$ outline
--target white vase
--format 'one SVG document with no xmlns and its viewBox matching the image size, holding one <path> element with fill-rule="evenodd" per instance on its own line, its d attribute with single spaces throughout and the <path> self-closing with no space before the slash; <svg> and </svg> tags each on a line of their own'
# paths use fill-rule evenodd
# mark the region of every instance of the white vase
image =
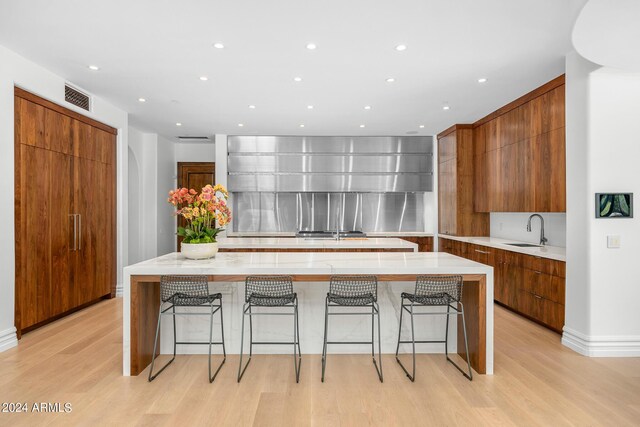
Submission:
<svg viewBox="0 0 640 427">
<path fill-rule="evenodd" d="M 218 250 L 218 243 L 201 243 L 193 244 L 181 243 L 181 254 L 187 258 L 196 260 L 214 258 Z"/>
</svg>

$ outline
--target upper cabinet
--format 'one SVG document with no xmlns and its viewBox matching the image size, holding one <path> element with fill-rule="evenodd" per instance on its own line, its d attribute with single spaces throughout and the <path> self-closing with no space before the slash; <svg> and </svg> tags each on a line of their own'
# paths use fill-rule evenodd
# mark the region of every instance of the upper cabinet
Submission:
<svg viewBox="0 0 640 427">
<path fill-rule="evenodd" d="M 474 193 L 474 173 L 473 130 L 471 125 L 455 125 L 438 135 L 438 161 L 439 233 L 451 235 L 470 236 L 488 236 L 489 226 L 488 214 L 475 212 L 473 203 Z"/>
<path fill-rule="evenodd" d="M 477 212 L 564 212 L 566 207 L 565 162 L 565 93 L 564 76 L 560 76 L 530 93 L 509 104 L 475 123 L 473 131 L 474 147 L 474 207 Z"/>
</svg>

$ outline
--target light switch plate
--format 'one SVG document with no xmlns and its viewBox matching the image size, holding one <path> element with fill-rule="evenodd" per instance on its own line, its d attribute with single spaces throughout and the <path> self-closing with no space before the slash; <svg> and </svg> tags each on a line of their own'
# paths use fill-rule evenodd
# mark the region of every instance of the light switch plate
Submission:
<svg viewBox="0 0 640 427">
<path fill-rule="evenodd" d="M 621 239 L 619 235 L 611 235 L 607 236 L 607 247 L 610 248 L 620 248 L 621 244 Z"/>
</svg>

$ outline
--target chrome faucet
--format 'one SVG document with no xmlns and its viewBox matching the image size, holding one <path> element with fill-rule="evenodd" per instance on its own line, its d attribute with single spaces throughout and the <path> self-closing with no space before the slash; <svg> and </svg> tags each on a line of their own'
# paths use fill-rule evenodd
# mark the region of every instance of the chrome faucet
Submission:
<svg viewBox="0 0 640 427">
<path fill-rule="evenodd" d="M 532 218 L 537 217 L 539 218 L 541 223 L 540 238 L 540 245 L 543 246 L 547 243 L 548 239 L 546 239 L 544 232 L 544 220 L 542 216 L 538 214 L 531 214 L 528 220 L 527 227 L 527 231 L 531 233 L 532 229 L 531 224 Z"/>
</svg>

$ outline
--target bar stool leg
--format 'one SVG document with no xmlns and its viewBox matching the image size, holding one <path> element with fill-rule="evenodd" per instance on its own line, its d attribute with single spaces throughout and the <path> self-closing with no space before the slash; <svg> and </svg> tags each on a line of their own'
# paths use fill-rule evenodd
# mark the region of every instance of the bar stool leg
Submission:
<svg viewBox="0 0 640 427">
<path fill-rule="evenodd" d="M 445 355 L 448 360 L 448 334 L 449 330 L 450 312 L 450 305 L 447 305 L 446 325 L 445 328 Z"/>
<path fill-rule="evenodd" d="M 374 365 L 378 374 L 380 382 L 383 383 L 382 361 L 381 354 L 381 329 L 380 325 L 381 323 L 380 316 L 379 305 L 374 302 L 373 304 L 375 308 L 375 312 L 378 318 L 378 354 L 379 362 L 377 366 L 376 363 L 375 358 L 373 359 Z"/>
<path fill-rule="evenodd" d="M 460 309 L 457 314 L 462 316 L 463 326 L 463 333 L 465 344 L 465 352 L 468 370 L 468 373 L 463 371 L 461 367 L 450 358 L 449 357 L 447 352 L 446 354 L 447 361 L 448 361 L 454 365 L 467 379 L 472 380 L 472 371 L 470 363 L 470 356 L 468 350 L 468 343 L 467 336 L 465 319 L 464 314 L 464 309 L 463 304 L 459 301 Z M 450 306 L 448 304 L 448 312 Z M 445 352 L 447 349 L 445 346 Z"/>
<path fill-rule="evenodd" d="M 399 355 L 399 349 L 401 338 L 402 325 L 404 306 L 404 298 L 402 298 L 401 301 L 400 311 L 399 328 L 398 336 L 397 345 L 395 356 L 398 363 L 400 363 L 398 355 Z"/>
<path fill-rule="evenodd" d="M 301 362 L 301 353 L 299 345 L 299 336 L 298 315 L 298 311 L 297 300 L 294 306 L 294 339 L 293 348 L 294 362 L 294 366 L 296 377 L 296 383 L 299 383 L 299 378 Z M 297 355 L 296 352 L 296 347 L 297 349 Z"/>
<path fill-rule="evenodd" d="M 324 382 L 325 374 L 326 363 L 327 351 L 328 317 L 328 296 L 325 301 L 325 314 L 324 337 L 323 345 L 322 366 L 322 372 L 321 381 Z"/>
<path fill-rule="evenodd" d="M 159 310 L 158 320 L 154 342 L 154 347 L 152 357 L 152 361 L 149 373 L 148 381 L 151 382 L 167 367 L 175 360 L 176 352 L 176 337 L 175 314 L 175 306 L 173 306 L 173 328 L 174 336 L 173 355 L 172 359 L 165 364 L 157 373 L 153 374 L 153 371 L 155 363 L 159 334 L 161 325 L 162 311 L 162 303 Z"/>
<path fill-rule="evenodd" d="M 239 362 L 238 376 L 237 381 L 239 383 L 251 360 L 251 343 L 250 346 L 250 353 L 249 358 L 244 368 L 242 363 L 243 355 L 244 338 L 244 334 L 245 326 L 244 328 L 245 318 L 247 315 L 247 305 L 243 306 L 242 326 L 241 339 L 240 359 Z M 249 314 L 250 324 L 251 326 L 251 317 Z M 250 340 L 252 340 L 252 336 L 250 334 Z M 250 305 L 249 308 L 250 310 Z"/>
<path fill-rule="evenodd" d="M 471 381 L 472 379 L 472 369 L 471 369 L 469 353 L 468 348 L 468 343 L 466 325 L 464 313 L 464 308 L 462 303 L 460 302 L 462 321 L 463 319 L 463 327 L 465 346 L 465 354 L 467 355 L 468 375 L 464 375 Z"/>
<path fill-rule="evenodd" d="M 224 333 L 223 329 L 222 308 L 222 303 L 221 301 L 218 310 L 220 311 L 221 323 L 222 340 L 223 350 L 223 359 L 216 371 L 212 377 L 211 370 L 211 354 L 213 338 L 213 314 L 214 316 L 216 306 L 211 307 L 210 325 L 209 346 L 209 358 L 208 362 L 209 368 L 209 382 L 212 383 L 215 379 L 226 360 L 226 352 L 224 346 Z"/>
</svg>

